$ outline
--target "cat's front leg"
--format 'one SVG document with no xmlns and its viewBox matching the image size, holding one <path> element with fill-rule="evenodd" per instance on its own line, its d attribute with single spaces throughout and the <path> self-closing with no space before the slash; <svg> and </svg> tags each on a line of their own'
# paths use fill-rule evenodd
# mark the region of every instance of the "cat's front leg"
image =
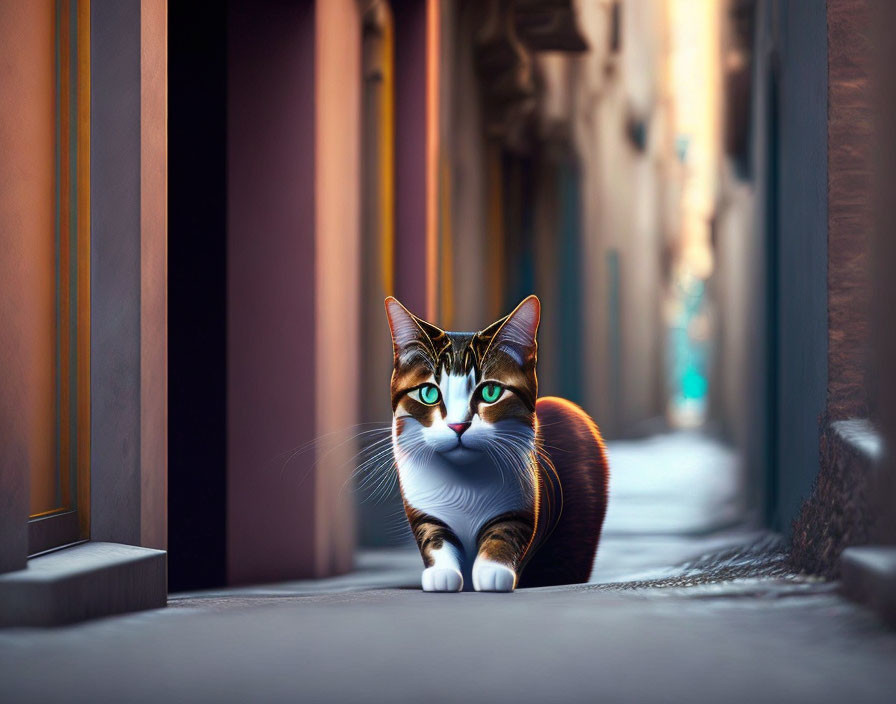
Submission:
<svg viewBox="0 0 896 704">
<path fill-rule="evenodd" d="M 463 579 L 461 567 L 461 557 L 457 548 L 449 543 L 444 543 L 442 547 L 430 551 L 432 564 L 424 569 L 421 579 L 422 589 L 428 592 L 457 592 L 463 590 Z"/>
<path fill-rule="evenodd" d="M 462 565 L 463 553 L 461 542 L 450 528 L 439 520 L 408 507 L 407 515 L 425 566 L 421 578 L 422 590 L 430 592 L 457 592 L 463 589 Z"/>
<path fill-rule="evenodd" d="M 491 521 L 480 531 L 477 555 L 472 570 L 473 587 L 476 591 L 509 592 L 515 588 L 521 567 L 534 533 L 534 521 L 531 515 L 523 513 L 513 513 L 503 515 Z"/>
</svg>

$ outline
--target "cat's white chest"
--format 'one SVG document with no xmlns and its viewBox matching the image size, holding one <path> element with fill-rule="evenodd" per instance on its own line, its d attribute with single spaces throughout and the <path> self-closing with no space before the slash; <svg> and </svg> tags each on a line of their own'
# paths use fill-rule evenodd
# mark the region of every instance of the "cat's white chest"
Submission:
<svg viewBox="0 0 896 704">
<path fill-rule="evenodd" d="M 465 551 L 465 561 L 469 563 L 475 558 L 477 550 L 476 540 L 480 530 L 488 521 L 507 512 L 528 509 L 533 501 L 531 483 L 505 470 L 504 475 L 488 460 L 483 460 L 482 464 L 457 467 L 434 459 L 421 466 L 415 466 L 412 460 L 399 461 L 398 468 L 404 499 L 411 507 L 445 523 L 460 540 Z"/>
</svg>

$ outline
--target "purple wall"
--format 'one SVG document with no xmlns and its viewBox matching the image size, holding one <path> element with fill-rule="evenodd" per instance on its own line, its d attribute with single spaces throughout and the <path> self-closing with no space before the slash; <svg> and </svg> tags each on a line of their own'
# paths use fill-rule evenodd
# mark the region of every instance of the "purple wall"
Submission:
<svg viewBox="0 0 896 704">
<path fill-rule="evenodd" d="M 228 49 L 227 223 L 228 257 L 227 379 L 228 483 L 228 582 L 241 583 L 292 578 L 313 571 L 314 477 L 308 461 L 293 461 L 284 468 L 285 453 L 312 439 L 315 427 L 314 336 L 314 3 L 251 2 L 247 0 L 230 3 Z"/>
<path fill-rule="evenodd" d="M 405 0 L 393 3 L 395 25 L 396 151 L 396 232 L 395 247 L 396 269 L 395 296 L 414 313 L 425 317 L 426 310 L 426 3 L 420 0 Z"/>
</svg>

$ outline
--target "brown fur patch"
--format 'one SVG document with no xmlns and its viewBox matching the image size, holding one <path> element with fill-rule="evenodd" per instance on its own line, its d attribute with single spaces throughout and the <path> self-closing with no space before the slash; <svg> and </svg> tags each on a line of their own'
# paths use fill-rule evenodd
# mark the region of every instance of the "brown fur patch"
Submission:
<svg viewBox="0 0 896 704">
<path fill-rule="evenodd" d="M 488 522 L 480 531 L 477 540 L 479 555 L 509 567 L 518 575 L 525 560 L 527 551 L 533 539 L 535 531 L 535 512 L 508 512 L 497 517 Z"/>
<path fill-rule="evenodd" d="M 446 542 L 454 546 L 462 556 L 463 552 L 462 543 L 445 523 L 412 507 L 405 502 L 404 507 L 413 534 L 426 567 L 431 567 L 434 563 L 432 552 L 441 549 Z"/>
<path fill-rule="evenodd" d="M 537 381 L 534 358 L 531 364 L 521 369 L 518 364 L 503 352 L 489 352 L 483 375 L 483 380 L 496 380 L 508 387 L 512 388 L 531 413 L 534 409 L 537 396 Z"/>
<path fill-rule="evenodd" d="M 408 392 L 426 382 L 432 377 L 432 373 L 427 366 L 420 365 L 415 366 L 396 368 L 393 372 L 391 383 L 391 398 L 393 411 L 403 396 Z"/>
<path fill-rule="evenodd" d="M 512 391 L 508 396 L 493 404 L 480 403 L 478 409 L 479 414 L 484 421 L 491 423 L 510 418 L 515 418 L 531 424 L 533 420 L 533 414 L 526 406 L 524 402 Z"/>
<path fill-rule="evenodd" d="M 444 405 L 440 403 L 438 406 L 432 406 L 421 403 L 405 395 L 398 402 L 396 410 L 402 409 L 422 425 L 428 427 L 432 425 L 438 414 L 444 417 L 445 413 Z M 398 429 L 398 433 L 400 436 L 403 427 Z"/>
</svg>

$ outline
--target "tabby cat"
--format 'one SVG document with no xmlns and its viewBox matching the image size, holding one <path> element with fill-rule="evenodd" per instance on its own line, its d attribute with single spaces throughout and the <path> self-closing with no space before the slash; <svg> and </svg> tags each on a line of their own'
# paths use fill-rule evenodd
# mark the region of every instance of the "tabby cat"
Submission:
<svg viewBox="0 0 896 704">
<path fill-rule="evenodd" d="M 391 296 L 384 301 L 393 339 L 394 365 L 390 388 L 393 413 L 392 444 L 406 514 L 423 559 L 422 587 L 426 591 L 452 592 L 466 590 L 507 592 L 519 587 L 582 583 L 589 578 L 605 513 L 607 499 L 608 467 L 603 443 L 597 426 L 581 408 L 561 398 L 537 398 L 536 359 L 540 304 L 536 296 L 529 296 L 510 314 L 477 333 L 447 332 L 417 317 Z"/>
</svg>

